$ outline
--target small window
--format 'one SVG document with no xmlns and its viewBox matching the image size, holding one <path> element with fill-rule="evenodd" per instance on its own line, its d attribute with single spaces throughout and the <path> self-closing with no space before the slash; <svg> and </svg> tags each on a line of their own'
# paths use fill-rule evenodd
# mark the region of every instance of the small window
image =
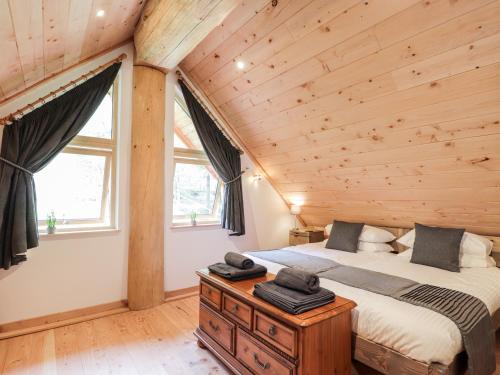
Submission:
<svg viewBox="0 0 500 375">
<path fill-rule="evenodd" d="M 191 224 L 192 217 L 196 218 L 196 223 L 216 223 L 220 222 L 222 182 L 211 165 L 204 151 L 184 102 L 179 94 L 175 99 L 174 114 L 174 155 L 175 167 L 174 171 L 173 218 L 173 225 L 180 225 Z"/>
<path fill-rule="evenodd" d="M 115 224 L 114 216 L 115 186 L 116 135 L 116 123 L 117 95 L 113 95 L 117 89 L 117 83 L 115 82 L 91 118 L 71 143 L 42 170 L 35 174 L 35 182 L 37 197 L 37 212 L 40 231 L 45 233 L 48 215 L 54 214 L 56 220 L 56 228 L 58 232 L 112 228 Z"/>
</svg>

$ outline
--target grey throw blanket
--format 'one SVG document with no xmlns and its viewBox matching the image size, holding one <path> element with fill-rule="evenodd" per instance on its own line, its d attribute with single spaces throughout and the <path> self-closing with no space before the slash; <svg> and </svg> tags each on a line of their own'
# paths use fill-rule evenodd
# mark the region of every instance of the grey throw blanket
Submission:
<svg viewBox="0 0 500 375">
<path fill-rule="evenodd" d="M 334 267 L 340 266 L 340 264 L 332 260 L 286 250 L 267 250 L 265 251 L 248 252 L 248 254 L 256 257 L 293 268 L 318 274 L 317 273 L 328 270 Z"/>
<path fill-rule="evenodd" d="M 266 282 L 255 284 L 253 295 L 263 299 L 289 313 L 294 314 L 299 314 L 318 307 L 325 305 L 335 300 L 335 295 L 333 292 L 326 289 L 320 288 L 318 292 L 313 294 L 305 294 L 301 292 L 278 285 L 273 281 Z"/>
<path fill-rule="evenodd" d="M 489 375 L 494 373 L 496 368 L 495 351 L 495 331 L 492 320 L 488 310 L 483 302 L 479 299 L 473 296 L 458 291 L 425 284 L 418 284 L 417 286 L 406 291 L 392 296 L 399 300 L 430 309 L 444 315 L 450 319 L 456 324 L 460 331 L 463 339 L 465 349 L 468 355 L 468 368 L 471 375 Z"/>
<path fill-rule="evenodd" d="M 316 274 L 296 269 L 290 268 L 282 268 L 277 274 L 274 280 L 275 283 L 280 286 L 296 290 L 308 294 L 314 294 L 320 290 L 320 285 L 319 278 Z"/>
<path fill-rule="evenodd" d="M 299 268 L 311 272 L 317 272 L 319 277 L 328 279 L 361 289 L 387 296 L 418 306 L 425 307 L 441 314 L 452 320 L 460 330 L 468 358 L 469 372 L 473 375 L 491 375 L 495 370 L 496 365 L 495 354 L 495 334 L 492 319 L 484 303 L 477 298 L 462 292 L 425 284 L 421 284 L 415 281 L 365 269 L 343 265 L 329 259 L 283 250 L 276 250 L 272 251 L 256 252 L 249 253 L 253 256 L 290 267 Z"/>
<path fill-rule="evenodd" d="M 338 265 L 338 267 L 319 273 L 318 276 L 324 278 L 336 281 L 346 285 L 366 290 L 371 292 L 388 296 L 391 296 L 415 286 L 419 285 L 417 282 L 407 279 L 378 272 L 355 267 Z"/>
</svg>

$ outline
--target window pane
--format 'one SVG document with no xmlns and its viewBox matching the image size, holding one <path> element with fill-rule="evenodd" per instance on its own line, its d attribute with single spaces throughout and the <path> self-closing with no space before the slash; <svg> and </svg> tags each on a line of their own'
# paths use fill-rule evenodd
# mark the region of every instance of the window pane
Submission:
<svg viewBox="0 0 500 375">
<path fill-rule="evenodd" d="M 53 210 L 58 220 L 83 219 L 99 219 L 101 215 L 101 204 L 103 189 L 106 156 L 65 153 L 63 152 L 58 155 L 47 167 L 35 175 L 38 206 L 38 220 L 45 220 L 48 214 Z"/>
<path fill-rule="evenodd" d="M 102 138 L 111 139 L 112 135 L 113 113 L 112 86 L 101 103 L 90 119 L 79 133 L 79 135 L 85 136 Z"/>
<path fill-rule="evenodd" d="M 180 139 L 178 135 L 174 133 L 174 148 L 188 148 L 184 142 Z"/>
<path fill-rule="evenodd" d="M 177 101 L 181 99 L 176 99 L 174 106 L 175 134 L 176 132 L 186 146 L 186 148 L 198 150 L 202 150 L 202 146 L 195 128 L 190 117 Z"/>
<path fill-rule="evenodd" d="M 218 213 L 213 212 L 217 192 L 218 180 L 214 174 L 210 172 L 207 166 L 194 164 L 176 163 L 174 182 L 174 197 L 173 212 L 174 216 L 183 215 L 188 215 L 193 211 L 200 215 L 217 215 Z"/>
</svg>

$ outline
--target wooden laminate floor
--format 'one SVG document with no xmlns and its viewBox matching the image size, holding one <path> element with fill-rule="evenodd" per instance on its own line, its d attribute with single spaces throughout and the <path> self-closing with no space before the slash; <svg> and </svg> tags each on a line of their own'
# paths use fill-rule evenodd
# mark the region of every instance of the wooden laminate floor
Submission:
<svg viewBox="0 0 500 375">
<path fill-rule="evenodd" d="M 0 341 L 0 375 L 97 375 L 112 374 L 126 375 L 225 374 L 230 373 L 205 350 L 198 348 L 193 332 L 197 323 L 198 309 L 198 296 L 169 302 L 155 308 L 134 312 L 128 312 L 68 326 Z"/>
<path fill-rule="evenodd" d="M 102 318 L 91 321 L 0 341 L 0 375 L 113 375 L 152 375 L 229 374 L 222 364 L 212 357 L 208 351 L 198 348 L 193 334 L 198 318 L 198 296 L 169 302 L 155 308 L 137 312 L 129 312 Z M 361 374 L 375 374 L 357 363 L 355 372 Z M 497 366 L 500 370 L 500 335 L 497 331 Z"/>
</svg>

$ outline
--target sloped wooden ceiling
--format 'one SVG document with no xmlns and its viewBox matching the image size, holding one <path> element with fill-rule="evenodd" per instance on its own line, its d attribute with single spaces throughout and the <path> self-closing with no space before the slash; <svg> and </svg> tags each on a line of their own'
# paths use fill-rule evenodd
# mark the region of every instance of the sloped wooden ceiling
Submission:
<svg viewBox="0 0 500 375">
<path fill-rule="evenodd" d="M 42 80 L 48 78 L 69 67 L 120 44 L 131 37 L 145 1 L 146 0 L 0 0 L 0 102 L 16 93 L 24 90 Z"/>
<path fill-rule="evenodd" d="M 182 69 L 205 93 L 234 129 L 288 201 L 300 200 L 304 202 L 302 218 L 310 225 L 325 225 L 334 218 L 410 227 L 415 222 L 465 227 L 479 233 L 500 235 L 500 1 L 484 0 L 279 0 L 275 8 L 267 0 L 243 1 L 181 64 Z M 238 60 L 245 65 L 243 70 L 237 69 Z"/>
</svg>

